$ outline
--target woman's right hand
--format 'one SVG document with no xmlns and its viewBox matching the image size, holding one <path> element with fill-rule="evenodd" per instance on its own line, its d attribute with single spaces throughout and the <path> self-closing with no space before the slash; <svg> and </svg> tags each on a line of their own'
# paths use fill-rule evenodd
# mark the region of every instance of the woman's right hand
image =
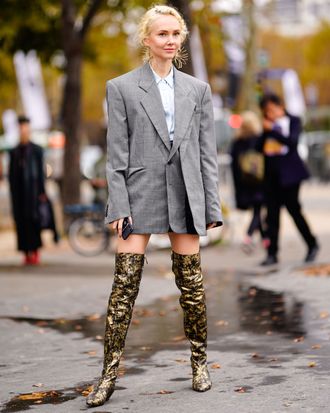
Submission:
<svg viewBox="0 0 330 413">
<path fill-rule="evenodd" d="M 119 238 L 123 237 L 122 236 L 122 230 L 124 218 L 120 218 L 120 219 L 113 221 L 110 225 L 110 229 L 112 226 L 112 229 L 116 232 L 117 232 Z M 132 218 L 130 217 L 128 217 L 129 222 L 132 224 Z"/>
</svg>

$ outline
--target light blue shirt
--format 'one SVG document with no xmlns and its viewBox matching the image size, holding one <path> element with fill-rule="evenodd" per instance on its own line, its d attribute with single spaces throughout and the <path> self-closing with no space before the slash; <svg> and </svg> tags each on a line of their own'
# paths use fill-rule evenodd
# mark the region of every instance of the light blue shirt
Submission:
<svg viewBox="0 0 330 413">
<path fill-rule="evenodd" d="M 169 134 L 169 138 L 172 143 L 174 136 L 175 111 L 174 100 L 174 71 L 172 66 L 170 73 L 164 78 L 162 78 L 151 68 L 153 72 L 155 79 L 157 85 L 160 93 L 163 106 L 165 114 L 165 117 Z"/>
</svg>

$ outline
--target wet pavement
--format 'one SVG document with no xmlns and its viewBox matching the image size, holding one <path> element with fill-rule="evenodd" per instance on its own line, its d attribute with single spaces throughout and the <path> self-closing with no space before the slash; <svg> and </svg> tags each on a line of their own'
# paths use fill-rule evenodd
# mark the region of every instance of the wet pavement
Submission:
<svg viewBox="0 0 330 413">
<path fill-rule="evenodd" d="M 200 396 L 190 390 L 190 375 L 188 345 L 183 335 L 181 310 L 178 303 L 178 295 L 174 287 L 174 281 L 167 271 L 155 276 L 147 269 L 130 329 L 116 392 L 109 403 L 91 411 L 98 412 L 142 411 L 163 412 L 178 411 L 186 412 L 189 399 L 197 412 L 207 412 L 218 407 L 224 412 L 237 412 L 238 408 L 244 412 L 269 411 L 275 412 L 290 411 L 326 411 L 327 398 L 321 396 L 329 382 L 329 314 L 324 308 L 322 314 L 316 311 L 307 300 L 303 301 L 293 293 L 261 288 L 256 281 L 279 275 L 259 275 L 254 277 L 245 273 L 226 271 L 219 273 L 210 270 L 206 271 L 206 291 L 208 303 L 209 337 L 209 364 L 214 385 L 211 391 Z M 86 410 L 83 397 L 87 395 L 94 378 L 98 375 L 102 357 L 102 338 L 104 326 L 104 313 L 84 313 L 84 299 L 96 300 L 93 290 L 89 297 L 84 297 L 80 303 L 80 317 L 55 317 L 40 318 L 28 308 L 22 306 L 22 314 L 14 316 L 5 315 L 0 318 L 2 332 L 1 345 L 7 352 L 1 354 L 1 378 L 6 380 L 1 390 L 3 401 L 0 412 L 17 412 L 33 409 L 39 412 L 76 412 Z M 317 386 L 320 397 L 319 402 L 314 390 L 313 400 L 305 401 L 311 385 Z M 143 287 L 152 283 L 158 283 L 157 293 L 153 292 L 154 298 Z M 48 296 L 49 305 L 59 304 L 56 289 L 51 300 Z M 95 283 L 108 284 L 108 277 L 98 276 Z M 100 301 L 104 295 L 102 288 L 96 295 Z M 78 292 L 84 283 L 80 280 L 77 287 Z M 75 278 L 77 284 L 77 277 L 69 274 L 66 279 Z M 181 396 L 185 402 L 179 406 Z M 31 281 L 36 283 L 37 275 Z"/>
<path fill-rule="evenodd" d="M 264 257 L 260 249 L 252 256 L 243 256 L 236 240 L 240 231 L 235 230 L 231 242 L 203 249 L 202 257 L 208 306 L 209 335 L 208 360 L 213 386 L 209 392 L 201 394 L 192 391 L 188 344 L 183 334 L 182 312 L 178 302 L 178 294 L 170 268 L 170 251 L 150 252 L 137 301 L 117 384 L 117 390 L 106 405 L 93 409 L 87 409 L 84 398 L 101 369 L 104 314 L 112 280 L 113 256 L 105 254 L 98 257 L 85 259 L 73 254 L 64 243 L 58 248 L 47 248 L 43 255 L 43 264 L 37 268 L 23 268 L 20 264 L 21 257 L 5 249 L 0 233 L 0 390 L 1 412 L 34 411 L 38 413 L 73 413 L 83 411 L 116 413 L 128 411 L 136 413 L 183 413 L 220 411 L 224 413 L 289 412 L 328 412 L 330 356 L 330 281 L 329 266 L 307 269 L 300 264 L 304 251 L 286 216 L 284 216 L 285 237 L 282 241 L 281 265 L 266 272 L 256 265 Z M 310 221 L 320 237 L 322 247 L 319 262 L 329 265 L 330 247 L 330 229 L 328 188 L 314 196 L 310 187 L 308 201 Z M 235 225 L 239 228 L 245 228 L 239 217 Z"/>
</svg>

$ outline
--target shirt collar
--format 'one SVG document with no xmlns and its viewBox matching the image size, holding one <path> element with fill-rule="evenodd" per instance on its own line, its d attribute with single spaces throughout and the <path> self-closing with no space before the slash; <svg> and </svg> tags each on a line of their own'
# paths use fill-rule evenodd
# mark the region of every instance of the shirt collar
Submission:
<svg viewBox="0 0 330 413">
<path fill-rule="evenodd" d="M 165 78 L 161 78 L 152 68 L 150 64 L 150 67 L 152 71 L 157 85 L 159 84 L 159 82 L 163 80 L 172 88 L 174 87 L 174 75 L 173 64 L 169 73 Z"/>
</svg>

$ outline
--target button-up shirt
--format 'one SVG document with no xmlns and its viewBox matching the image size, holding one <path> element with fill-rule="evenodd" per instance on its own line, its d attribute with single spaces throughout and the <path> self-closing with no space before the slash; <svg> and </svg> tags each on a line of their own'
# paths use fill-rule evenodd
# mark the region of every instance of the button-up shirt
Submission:
<svg viewBox="0 0 330 413">
<path fill-rule="evenodd" d="M 153 72 L 155 79 L 157 85 L 160 93 L 165 115 L 166 122 L 168 130 L 169 136 L 170 141 L 173 142 L 174 134 L 174 127 L 175 119 L 174 112 L 175 108 L 174 103 L 174 71 L 172 66 L 170 73 L 164 78 L 162 78 L 151 68 Z"/>
</svg>

